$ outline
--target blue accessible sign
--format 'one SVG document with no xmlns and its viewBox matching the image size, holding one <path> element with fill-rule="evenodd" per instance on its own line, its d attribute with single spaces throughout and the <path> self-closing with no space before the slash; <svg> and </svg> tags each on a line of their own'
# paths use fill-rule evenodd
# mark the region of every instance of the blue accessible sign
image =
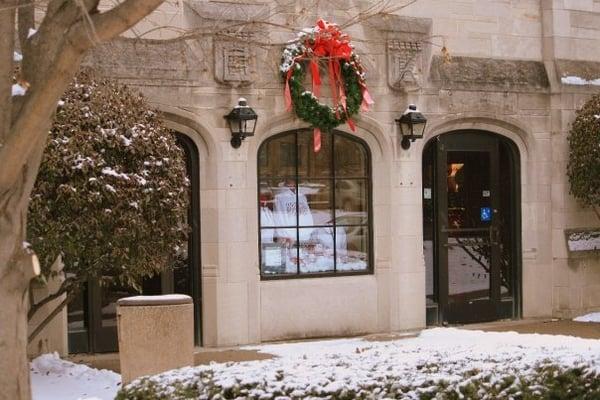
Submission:
<svg viewBox="0 0 600 400">
<path fill-rule="evenodd" d="M 492 218 L 492 212 L 490 207 L 481 207 L 480 212 L 480 218 L 482 222 L 490 222 Z"/>
</svg>

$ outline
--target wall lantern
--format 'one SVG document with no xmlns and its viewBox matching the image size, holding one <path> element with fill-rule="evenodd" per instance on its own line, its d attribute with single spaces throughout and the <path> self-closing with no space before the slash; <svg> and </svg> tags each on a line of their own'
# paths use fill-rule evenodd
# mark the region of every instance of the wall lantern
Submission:
<svg viewBox="0 0 600 400">
<path fill-rule="evenodd" d="M 417 109 L 416 105 L 410 104 L 403 114 L 400 119 L 395 120 L 399 127 L 402 136 L 401 147 L 405 150 L 409 150 L 411 143 L 418 139 L 422 139 L 427 120 Z"/>
<path fill-rule="evenodd" d="M 258 117 L 252 108 L 248 106 L 245 98 L 239 98 L 238 103 L 229 114 L 224 116 L 228 122 L 232 137 L 230 143 L 233 148 L 239 148 L 243 140 L 247 137 L 254 135 L 256 124 Z"/>
</svg>

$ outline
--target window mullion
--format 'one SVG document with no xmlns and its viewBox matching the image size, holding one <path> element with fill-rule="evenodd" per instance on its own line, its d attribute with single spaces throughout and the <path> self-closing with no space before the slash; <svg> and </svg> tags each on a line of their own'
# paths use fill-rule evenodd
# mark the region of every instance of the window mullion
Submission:
<svg viewBox="0 0 600 400">
<path fill-rule="evenodd" d="M 300 275 L 300 251 L 299 216 L 300 211 L 299 208 L 299 160 L 300 156 L 299 151 L 299 132 L 297 129 L 295 136 L 295 166 L 296 204 L 296 253 L 297 275 Z"/>
<path fill-rule="evenodd" d="M 335 133 L 331 131 L 331 162 L 330 166 L 332 173 L 331 182 L 332 198 L 333 226 L 333 248 L 334 273 L 338 272 L 337 271 L 337 237 L 336 239 L 337 231 L 337 224 L 336 220 L 337 216 L 336 205 L 336 176 L 335 161 L 334 157 L 335 153 Z"/>
</svg>

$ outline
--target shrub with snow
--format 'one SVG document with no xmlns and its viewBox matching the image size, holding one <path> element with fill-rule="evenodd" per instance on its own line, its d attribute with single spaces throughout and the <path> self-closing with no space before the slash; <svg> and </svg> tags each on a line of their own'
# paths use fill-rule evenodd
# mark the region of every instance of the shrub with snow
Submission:
<svg viewBox="0 0 600 400">
<path fill-rule="evenodd" d="M 28 239 L 42 262 L 43 276 L 51 275 L 50 267 L 58 255 L 62 256 L 68 278 L 62 290 L 76 291 L 89 278 L 99 279 L 103 283 L 114 281 L 137 288 L 142 278 L 163 270 L 184 246 L 187 236 L 188 183 L 183 149 L 178 146 L 174 134 L 164 127 L 141 95 L 112 80 L 96 78 L 90 71 L 83 71 L 77 76 L 59 103 L 29 207 L 28 226 Z"/>
<path fill-rule="evenodd" d="M 386 374 L 372 374 L 368 382 L 357 387 L 349 382 L 342 384 L 319 386 L 308 383 L 304 385 L 283 383 L 285 375 L 283 371 L 271 382 L 248 379 L 245 383 L 241 378 L 225 384 L 215 382 L 214 373 L 208 368 L 188 369 L 186 378 L 170 373 L 139 379 L 121 389 L 115 400 L 154 400 L 221 399 L 288 400 L 311 399 L 345 400 L 358 399 L 411 399 L 426 400 L 491 399 L 500 400 L 567 399 L 594 400 L 600 398 L 600 375 L 586 365 L 569 368 L 542 362 L 532 368 L 528 374 L 521 374 L 517 371 L 508 372 L 506 366 L 498 371 L 482 371 L 475 367 L 455 373 L 452 379 L 445 379 L 442 366 L 434 363 L 424 364 L 419 379 L 408 381 L 391 370 Z"/>
<path fill-rule="evenodd" d="M 600 219 L 600 94 L 597 94 L 587 101 L 581 109 L 577 111 L 576 118 L 572 125 L 568 139 L 569 145 L 569 158 L 567 172 L 570 184 L 570 193 L 585 206 L 593 207 Z"/>
</svg>

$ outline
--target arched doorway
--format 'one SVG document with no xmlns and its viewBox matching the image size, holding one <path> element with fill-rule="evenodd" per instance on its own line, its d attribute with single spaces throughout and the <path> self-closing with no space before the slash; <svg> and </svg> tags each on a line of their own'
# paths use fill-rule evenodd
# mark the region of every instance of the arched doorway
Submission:
<svg viewBox="0 0 600 400">
<path fill-rule="evenodd" d="M 504 137 L 483 131 L 461 130 L 437 136 L 426 144 L 423 154 L 423 212 L 424 252 L 426 268 L 427 324 L 432 325 L 443 323 L 468 323 L 520 317 L 520 282 L 521 260 L 519 247 L 520 241 L 520 169 L 518 151 L 514 143 Z"/>
<path fill-rule="evenodd" d="M 196 345 L 202 345 L 201 322 L 200 249 L 199 154 L 197 147 L 191 138 L 178 132 L 173 132 L 179 145 L 185 153 L 187 175 L 190 182 L 190 205 L 188 211 L 188 222 L 190 229 L 187 251 L 183 253 L 184 257 L 176 261 L 172 268 L 155 277 L 145 279 L 142 285 L 142 294 L 147 295 L 178 293 L 190 295 L 193 299 L 194 307 L 194 334 Z M 118 284 L 103 288 L 95 281 L 89 281 L 81 295 L 68 304 L 68 347 L 70 353 L 98 353 L 118 351 L 116 301 L 120 298 L 140 294 L 132 288 Z"/>
</svg>

